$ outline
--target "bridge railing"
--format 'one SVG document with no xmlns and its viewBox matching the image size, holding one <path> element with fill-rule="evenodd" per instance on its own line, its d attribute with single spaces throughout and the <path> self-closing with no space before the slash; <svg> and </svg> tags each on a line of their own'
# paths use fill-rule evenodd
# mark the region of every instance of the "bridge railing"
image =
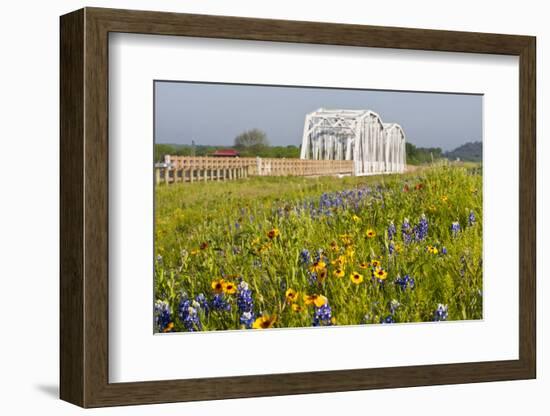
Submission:
<svg viewBox="0 0 550 416">
<path fill-rule="evenodd" d="M 155 167 L 155 173 L 156 183 L 171 183 L 184 182 L 233 180 L 245 178 L 252 176 L 320 176 L 349 175 L 353 174 L 353 160 L 310 160 L 278 158 L 236 158 L 176 156 L 165 155 L 165 167 Z"/>
</svg>

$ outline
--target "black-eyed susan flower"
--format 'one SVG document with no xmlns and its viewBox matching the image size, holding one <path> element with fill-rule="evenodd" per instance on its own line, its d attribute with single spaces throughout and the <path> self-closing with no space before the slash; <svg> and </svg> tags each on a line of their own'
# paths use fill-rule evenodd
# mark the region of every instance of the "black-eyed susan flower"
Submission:
<svg viewBox="0 0 550 416">
<path fill-rule="evenodd" d="M 336 241 L 332 241 L 330 244 L 330 250 L 334 252 L 338 251 L 339 249 L 339 247 Z"/>
<path fill-rule="evenodd" d="M 299 296 L 298 292 L 291 288 L 290 288 L 286 290 L 285 294 L 285 298 L 288 303 L 293 303 L 297 301 Z"/>
<path fill-rule="evenodd" d="M 322 269 L 317 272 L 317 279 L 320 283 L 321 282 L 327 278 L 328 274 L 328 273 L 327 269 Z"/>
<path fill-rule="evenodd" d="M 345 265 L 346 261 L 346 257 L 344 256 L 339 256 L 339 257 L 332 261 L 331 264 L 334 266 L 338 267 L 342 267 Z"/>
<path fill-rule="evenodd" d="M 357 285 L 363 282 L 363 275 L 360 274 L 356 272 L 352 272 L 351 276 L 350 277 L 352 282 Z"/>
<path fill-rule="evenodd" d="M 347 234 L 343 234 L 339 236 L 342 243 L 343 244 L 347 246 L 353 244 L 353 238 L 351 235 Z"/>
<path fill-rule="evenodd" d="M 303 307 L 300 305 L 296 303 L 293 303 L 291 306 L 292 310 L 297 313 L 301 312 L 303 311 Z"/>
<path fill-rule="evenodd" d="M 438 254 L 438 249 L 436 247 L 429 245 L 427 247 L 427 251 L 432 254 Z"/>
<path fill-rule="evenodd" d="M 254 322 L 252 326 L 253 329 L 265 329 L 272 328 L 274 325 L 276 321 L 276 315 L 265 315 L 258 317 Z"/>
<path fill-rule="evenodd" d="M 222 279 L 213 280 L 211 283 L 211 287 L 214 292 L 218 293 L 222 293 L 224 290 L 224 285 L 225 281 L 222 277 Z"/>
<path fill-rule="evenodd" d="M 313 302 L 315 306 L 319 308 L 328 303 L 328 299 L 324 296 L 322 295 L 318 295 L 314 300 Z"/>
<path fill-rule="evenodd" d="M 376 232 L 372 229 L 368 229 L 365 234 L 367 238 L 374 238 L 376 236 Z"/>
<path fill-rule="evenodd" d="M 276 228 L 272 228 L 267 234 L 267 235 L 269 239 L 273 239 L 279 236 L 280 234 L 279 230 Z"/>
<path fill-rule="evenodd" d="M 232 282 L 223 281 L 223 292 L 227 294 L 234 294 L 237 290 L 237 286 Z"/>
<path fill-rule="evenodd" d="M 310 271 L 314 273 L 316 273 L 326 268 L 326 264 L 324 261 L 320 260 L 315 262 L 314 262 L 310 268 Z"/>
<path fill-rule="evenodd" d="M 368 269 L 370 267 L 370 263 L 366 262 L 363 262 L 359 263 L 359 268 L 364 269 Z"/>
<path fill-rule="evenodd" d="M 261 245 L 258 250 L 258 253 L 263 253 L 267 251 L 272 247 L 272 243 L 271 242 L 267 242 L 267 243 Z"/>
<path fill-rule="evenodd" d="M 379 268 L 381 264 L 379 260 L 372 260 L 370 264 L 371 264 L 372 267 L 376 269 L 377 268 Z"/>
<path fill-rule="evenodd" d="M 318 294 L 314 294 L 310 295 L 304 295 L 304 302 L 307 306 L 312 304 L 316 306 L 316 307 L 320 307 L 324 305 L 324 304 L 328 302 L 328 300 L 325 296 Z"/>
<path fill-rule="evenodd" d="M 374 275 L 377 279 L 381 280 L 385 280 L 387 277 L 387 272 L 383 269 L 379 267 L 374 270 Z"/>
<path fill-rule="evenodd" d="M 338 268 L 333 271 L 333 275 L 338 278 L 342 278 L 345 274 L 344 270 L 340 268 Z"/>
</svg>

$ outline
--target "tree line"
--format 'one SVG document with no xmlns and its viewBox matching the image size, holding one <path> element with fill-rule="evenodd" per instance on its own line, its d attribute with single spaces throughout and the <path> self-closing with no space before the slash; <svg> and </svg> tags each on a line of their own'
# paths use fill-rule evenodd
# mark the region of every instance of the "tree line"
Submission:
<svg viewBox="0 0 550 416">
<path fill-rule="evenodd" d="M 266 134 L 262 131 L 258 129 L 253 129 L 244 132 L 235 137 L 233 146 L 198 145 L 180 144 L 155 144 L 154 149 L 154 157 L 156 162 L 163 162 L 165 154 L 180 156 L 211 156 L 216 150 L 225 149 L 233 149 L 238 151 L 240 157 L 286 158 L 299 158 L 300 154 L 300 146 L 291 145 L 283 146 L 271 146 Z M 406 142 L 406 152 L 407 164 L 418 165 L 429 163 L 446 158 L 450 158 L 455 159 L 457 155 L 452 152 L 444 153 L 440 147 L 432 147 L 428 148 L 418 147 L 411 143 Z M 475 146 L 474 143 L 468 143 L 456 149 L 462 150 L 468 146 L 467 150 L 471 153 L 475 153 L 481 155 L 481 142 L 475 142 Z M 465 150 L 460 155 L 465 160 L 470 160 L 465 156 Z M 476 148 L 471 151 L 471 146 Z"/>
</svg>

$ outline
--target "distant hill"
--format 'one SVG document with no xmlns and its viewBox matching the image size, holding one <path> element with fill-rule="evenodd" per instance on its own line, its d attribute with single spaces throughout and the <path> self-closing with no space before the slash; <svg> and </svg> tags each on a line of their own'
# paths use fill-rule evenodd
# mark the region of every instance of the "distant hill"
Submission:
<svg viewBox="0 0 550 416">
<path fill-rule="evenodd" d="M 474 142 L 469 142 L 462 145 L 451 151 L 443 153 L 445 157 L 452 161 L 453 160 L 460 159 L 461 161 L 478 162 L 482 162 L 482 142 L 478 141 Z"/>
</svg>

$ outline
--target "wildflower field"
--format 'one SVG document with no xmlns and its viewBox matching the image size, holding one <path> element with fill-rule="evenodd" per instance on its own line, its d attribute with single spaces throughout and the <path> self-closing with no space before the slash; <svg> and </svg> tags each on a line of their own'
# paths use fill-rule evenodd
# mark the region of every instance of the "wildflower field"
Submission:
<svg viewBox="0 0 550 416">
<path fill-rule="evenodd" d="M 155 228 L 155 332 L 170 332 L 276 328 L 482 319 L 482 177 L 478 168 L 448 165 L 428 168 L 409 174 L 342 178 L 254 177 L 239 181 L 162 185 L 156 187 Z"/>
</svg>

